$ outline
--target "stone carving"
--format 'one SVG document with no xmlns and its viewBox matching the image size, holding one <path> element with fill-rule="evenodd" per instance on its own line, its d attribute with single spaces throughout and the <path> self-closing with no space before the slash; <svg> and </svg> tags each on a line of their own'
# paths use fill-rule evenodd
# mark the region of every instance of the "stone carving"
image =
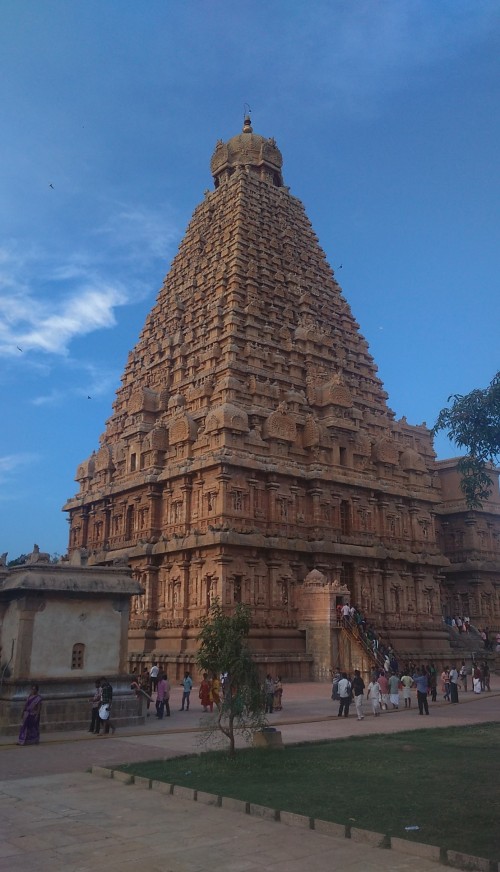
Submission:
<svg viewBox="0 0 500 872">
<path fill-rule="evenodd" d="M 89 563 L 111 563 L 119 557 L 148 577 L 144 613 L 136 614 L 130 640 L 132 662 L 141 662 L 154 651 L 175 669 L 194 659 L 197 627 L 214 595 L 229 609 L 238 598 L 252 606 L 257 658 L 283 657 L 282 674 L 309 678 L 305 633 L 299 637 L 297 628 L 310 604 L 294 588 L 311 590 L 332 605 L 337 596 L 360 599 L 369 619 L 394 642 L 411 650 L 411 636 L 395 635 L 406 622 L 414 629 L 422 618 L 439 637 L 442 592 L 436 580 L 436 600 L 430 613 L 421 589 L 425 579 L 452 579 L 463 586 L 471 568 L 485 592 L 500 584 L 499 548 L 500 500 L 494 501 L 486 523 L 472 526 L 456 478 L 456 467 L 436 463 L 429 431 L 394 417 L 367 345 L 314 234 L 301 203 L 282 184 L 282 156 L 274 141 L 254 133 L 247 118 L 242 132 L 225 143 L 218 141 L 211 162 L 214 186 L 195 211 L 150 315 L 128 360 L 98 451 L 78 466 L 79 493 L 65 505 L 70 517 L 70 554 L 85 548 Z M 473 592 L 470 611 L 491 608 L 492 616 L 478 624 L 500 623 L 500 597 L 482 598 Z M 394 613 L 396 591 L 391 574 L 398 573 L 399 610 Z"/>
</svg>

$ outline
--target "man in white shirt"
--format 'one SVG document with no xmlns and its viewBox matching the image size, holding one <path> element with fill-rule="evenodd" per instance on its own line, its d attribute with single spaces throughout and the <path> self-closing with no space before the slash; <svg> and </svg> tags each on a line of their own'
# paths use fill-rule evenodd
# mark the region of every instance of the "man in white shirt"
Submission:
<svg viewBox="0 0 500 872">
<path fill-rule="evenodd" d="M 341 678 L 338 684 L 338 691 L 340 699 L 340 704 L 338 713 L 338 717 L 345 716 L 343 717 L 348 717 L 349 713 L 349 708 L 351 700 L 351 693 L 352 689 L 351 684 L 345 672 L 342 672 Z"/>
<path fill-rule="evenodd" d="M 450 678 L 450 688 L 451 704 L 456 703 L 455 704 L 459 702 L 458 695 L 458 688 L 459 674 L 454 664 L 451 669 L 449 674 Z"/>
<path fill-rule="evenodd" d="M 159 672 L 159 668 L 157 662 L 153 662 L 153 664 L 150 670 L 150 676 L 152 683 L 152 690 L 155 691 L 157 690 Z"/>
</svg>

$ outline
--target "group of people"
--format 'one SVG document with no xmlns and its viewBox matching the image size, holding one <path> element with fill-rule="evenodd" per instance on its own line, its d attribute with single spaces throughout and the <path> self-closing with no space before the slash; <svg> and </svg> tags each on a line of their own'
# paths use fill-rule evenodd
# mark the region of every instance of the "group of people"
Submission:
<svg viewBox="0 0 500 872">
<path fill-rule="evenodd" d="M 265 706 L 265 713 L 273 714 L 273 712 L 282 710 L 282 704 L 283 686 L 281 676 L 277 676 L 275 679 L 268 673 L 264 682 L 263 690 Z"/>
<path fill-rule="evenodd" d="M 157 718 L 162 720 L 165 715 L 170 718 L 171 712 L 170 705 L 171 685 L 167 674 L 155 661 L 150 669 L 145 667 L 140 676 L 132 682 L 131 687 L 137 695 L 141 694 L 145 697 L 148 717 L 151 704 L 154 700 Z M 214 705 L 219 709 L 221 701 L 221 689 L 223 679 L 212 673 L 211 677 L 205 672 L 200 683 L 198 694 L 203 712 L 213 712 Z M 180 685 L 182 689 L 181 705 L 179 711 L 189 711 L 193 681 L 190 671 L 186 671 Z"/>
<path fill-rule="evenodd" d="M 354 702 L 358 721 L 364 720 L 363 705 L 366 688 L 366 698 L 370 703 L 373 715 L 378 717 L 380 713 L 389 709 L 398 710 L 401 692 L 406 708 L 411 708 L 411 689 L 416 686 L 417 692 L 417 698 L 420 714 L 424 711 L 428 714 L 427 695 L 429 685 L 426 668 L 422 666 L 422 670 L 418 671 L 411 675 L 405 670 L 400 673 L 396 672 L 388 672 L 383 669 L 374 669 L 370 677 L 370 681 L 367 687 L 358 669 L 354 670 L 354 675 L 351 681 L 346 672 L 338 673 L 334 675 L 332 687 L 332 699 L 339 700 L 338 717 L 349 717 L 350 702 Z M 425 705 L 424 707 L 421 695 L 425 695 Z"/>
<path fill-rule="evenodd" d="M 91 720 L 88 732 L 99 735 L 102 728 L 105 735 L 108 735 L 110 731 L 114 734 L 116 729 L 111 719 L 111 707 L 113 696 L 113 690 L 109 681 L 104 676 L 100 679 L 96 680 L 94 693 L 91 702 Z"/>
<path fill-rule="evenodd" d="M 433 663 L 419 667 L 414 664 L 408 664 L 402 671 L 394 670 L 389 667 L 382 669 L 375 668 L 372 672 L 370 682 L 366 688 L 360 672 L 356 669 L 351 680 L 346 672 L 336 672 L 333 676 L 331 699 L 339 701 L 338 717 L 348 717 L 351 703 L 354 703 L 358 720 L 363 720 L 363 702 L 366 690 L 366 698 L 370 703 L 373 714 L 378 717 L 381 712 L 399 709 L 401 694 L 405 708 L 412 708 L 412 689 L 416 689 L 418 709 L 420 715 L 429 715 L 428 697 L 435 703 L 437 699 L 438 674 Z M 487 661 L 480 664 L 474 663 L 469 668 L 463 660 L 459 670 L 455 665 L 445 666 L 440 677 L 444 700 L 456 705 L 459 701 L 458 695 L 459 685 L 466 692 L 468 676 L 472 676 L 473 692 L 478 693 L 490 689 L 490 673 Z"/>
<path fill-rule="evenodd" d="M 337 604 L 336 608 L 337 626 L 352 629 L 361 641 L 369 651 L 373 653 L 380 662 L 384 661 L 384 667 L 387 671 L 388 667 L 393 671 L 397 671 L 398 665 L 394 655 L 393 648 L 389 645 L 385 645 L 379 635 L 373 627 L 367 623 L 362 611 L 356 606 L 346 602 Z M 391 663 L 386 667 L 386 661 Z"/>
<path fill-rule="evenodd" d="M 446 624 L 461 633 L 469 633 L 471 629 L 470 618 L 467 616 L 454 615 L 456 616 L 447 616 L 444 620 Z"/>
<path fill-rule="evenodd" d="M 103 677 L 95 681 L 95 687 L 93 695 L 90 701 L 91 705 L 91 719 L 88 732 L 98 736 L 102 729 L 104 734 L 114 733 L 116 728 L 111 719 L 111 707 L 113 696 L 113 688 L 107 678 Z M 43 699 L 40 693 L 38 684 L 33 684 L 24 706 L 22 714 L 21 726 L 17 741 L 17 745 L 27 745 L 38 744 L 40 740 L 40 722 Z"/>
<path fill-rule="evenodd" d="M 488 627 L 484 627 L 477 629 L 482 641 L 485 650 L 500 652 L 500 632 L 492 633 Z M 452 617 L 448 615 L 444 620 L 447 625 L 461 633 L 470 633 L 471 626 L 469 617 L 463 617 L 456 615 Z"/>
</svg>

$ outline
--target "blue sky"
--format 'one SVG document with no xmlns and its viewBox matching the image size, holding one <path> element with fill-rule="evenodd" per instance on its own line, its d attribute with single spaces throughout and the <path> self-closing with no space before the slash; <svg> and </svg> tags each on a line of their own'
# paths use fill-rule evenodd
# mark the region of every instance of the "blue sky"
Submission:
<svg viewBox="0 0 500 872">
<path fill-rule="evenodd" d="M 76 492 L 75 469 L 98 445 L 129 350 L 133 347 L 194 209 L 211 183 L 209 160 L 216 142 L 240 132 L 245 102 L 251 106 L 254 131 L 275 138 L 284 156 L 284 181 L 304 203 L 321 244 L 341 284 L 377 364 L 395 412 L 415 424 L 432 422 L 450 394 L 486 385 L 498 369 L 499 277 L 500 272 L 499 207 L 500 4 L 494 0 L 252 0 L 243 4 L 229 0 L 43 0 L 0 0 L 0 104 L 2 108 L 0 250 L 0 549 L 13 558 L 37 542 L 44 551 L 65 553 L 68 528 L 60 506 Z M 441 458 L 455 453 L 442 437 L 435 444 Z"/>
</svg>

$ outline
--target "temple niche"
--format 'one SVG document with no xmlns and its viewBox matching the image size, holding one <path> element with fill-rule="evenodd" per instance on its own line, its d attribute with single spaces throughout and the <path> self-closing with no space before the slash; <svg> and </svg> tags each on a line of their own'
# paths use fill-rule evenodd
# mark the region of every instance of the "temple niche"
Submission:
<svg viewBox="0 0 500 872">
<path fill-rule="evenodd" d="M 200 622 L 215 598 L 230 611 L 239 601 L 252 607 L 251 644 L 257 661 L 289 678 L 325 677 L 336 649 L 327 638 L 336 626 L 327 606 L 338 589 L 364 612 L 368 621 L 407 658 L 450 651 L 442 617 L 450 610 L 468 608 L 469 616 L 491 626 L 499 621 L 499 501 L 491 501 L 485 512 L 471 515 L 448 494 L 449 467 L 436 462 L 429 429 L 395 419 L 369 350 L 300 202 L 283 183 L 281 154 L 274 140 L 255 134 L 247 117 L 241 134 L 217 145 L 210 164 L 214 185 L 197 207 L 137 343 L 130 354 L 100 446 L 78 468 L 79 493 L 65 505 L 70 521 L 69 551 L 87 548 L 90 564 L 108 564 L 125 557 L 145 593 L 133 599 L 129 631 L 129 665 L 157 659 L 178 675 L 193 661 Z"/>
</svg>

